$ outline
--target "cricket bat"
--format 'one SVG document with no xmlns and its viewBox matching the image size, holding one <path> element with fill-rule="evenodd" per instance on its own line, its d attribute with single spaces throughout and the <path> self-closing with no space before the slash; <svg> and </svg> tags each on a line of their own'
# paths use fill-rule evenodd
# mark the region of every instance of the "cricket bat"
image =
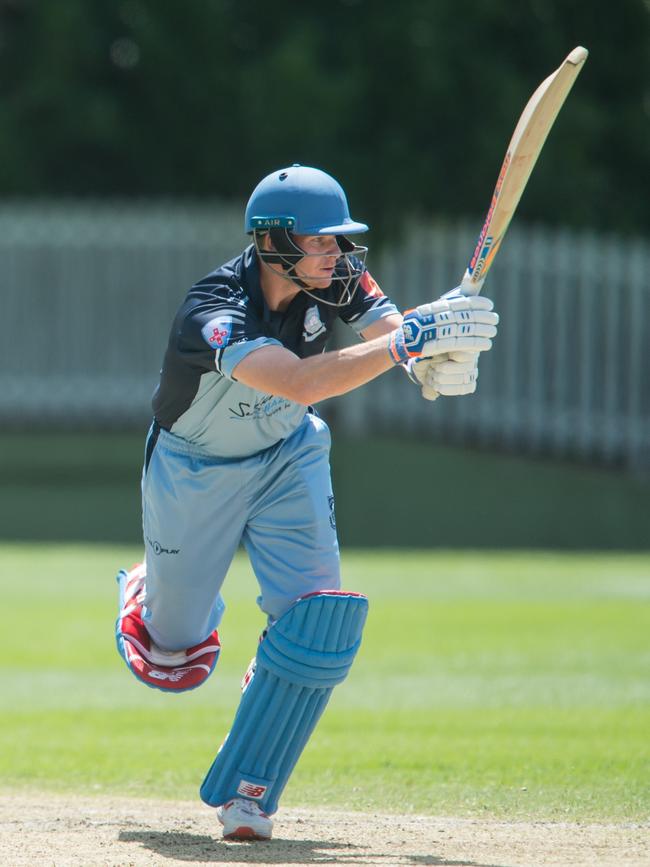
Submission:
<svg viewBox="0 0 650 867">
<path fill-rule="evenodd" d="M 516 126 L 506 152 L 483 227 L 480 233 L 476 247 L 460 285 L 461 292 L 466 295 L 478 295 L 493 262 L 530 175 L 552 126 L 588 55 L 588 50 L 578 45 L 566 58 L 559 68 L 541 83 L 529 100 Z"/>
</svg>

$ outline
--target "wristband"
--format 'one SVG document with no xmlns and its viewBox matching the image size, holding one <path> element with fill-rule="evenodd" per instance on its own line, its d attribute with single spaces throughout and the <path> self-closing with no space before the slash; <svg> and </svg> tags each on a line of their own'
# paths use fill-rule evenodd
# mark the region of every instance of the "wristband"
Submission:
<svg viewBox="0 0 650 867">
<path fill-rule="evenodd" d="M 408 361 L 412 357 L 405 345 L 405 338 L 403 329 L 400 327 L 389 334 L 388 351 L 394 364 L 402 364 Z"/>
</svg>

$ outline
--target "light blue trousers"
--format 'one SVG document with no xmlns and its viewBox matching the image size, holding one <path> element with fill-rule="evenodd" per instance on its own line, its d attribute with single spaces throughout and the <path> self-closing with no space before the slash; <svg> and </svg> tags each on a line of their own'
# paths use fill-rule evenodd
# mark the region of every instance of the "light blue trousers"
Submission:
<svg viewBox="0 0 650 867">
<path fill-rule="evenodd" d="M 142 481 L 144 537 L 147 569 L 144 620 L 152 639 L 165 650 L 182 650 L 202 641 L 218 626 L 225 608 L 220 590 L 239 543 L 245 546 L 260 587 L 259 605 L 273 620 L 281 616 L 297 597 L 319 590 L 340 589 L 339 552 L 335 525 L 329 463 L 330 434 L 327 425 L 320 418 L 308 412 L 298 429 L 290 436 L 269 449 L 247 458 L 217 458 L 165 431 L 160 432 Z"/>
</svg>

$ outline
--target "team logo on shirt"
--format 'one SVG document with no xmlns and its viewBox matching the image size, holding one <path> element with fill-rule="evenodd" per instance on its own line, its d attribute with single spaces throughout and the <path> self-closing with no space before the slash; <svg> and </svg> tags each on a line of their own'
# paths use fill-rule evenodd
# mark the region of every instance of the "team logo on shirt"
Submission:
<svg viewBox="0 0 650 867">
<path fill-rule="evenodd" d="M 203 326 L 201 333 L 204 339 L 213 349 L 217 350 L 222 349 L 226 346 L 232 330 L 233 323 L 230 317 L 223 315 L 212 319 Z"/>
<path fill-rule="evenodd" d="M 248 402 L 239 401 L 237 407 L 229 407 L 230 419 L 258 419 L 268 418 L 291 407 L 291 402 L 284 398 L 278 397 L 269 394 L 264 396 L 252 404 Z"/>
<path fill-rule="evenodd" d="M 317 306 L 313 305 L 306 310 L 304 321 L 304 329 L 302 335 L 304 342 L 311 342 L 327 330 L 322 320 Z"/>
</svg>

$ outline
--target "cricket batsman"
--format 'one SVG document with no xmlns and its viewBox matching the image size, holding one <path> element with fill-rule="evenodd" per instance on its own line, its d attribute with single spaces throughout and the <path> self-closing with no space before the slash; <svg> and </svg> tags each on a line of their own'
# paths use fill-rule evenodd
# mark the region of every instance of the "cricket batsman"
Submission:
<svg viewBox="0 0 650 867">
<path fill-rule="evenodd" d="M 216 809 L 226 839 L 269 839 L 281 794 L 336 685 L 346 678 L 358 649 L 367 612 L 366 596 L 341 590 L 339 556 L 329 464 L 330 431 L 313 407 L 317 402 L 351 391 L 400 364 L 428 400 L 474 392 L 479 354 L 490 349 L 498 321 L 491 301 L 482 296 L 467 297 L 456 291 L 401 314 L 364 266 L 367 249 L 355 242 L 369 227 L 351 218 L 343 187 L 325 171 L 296 164 L 270 173 L 257 185 L 246 206 L 245 229 L 252 241 L 241 254 L 198 281 L 187 294 L 174 319 L 153 404 L 153 422 L 147 437 L 142 481 L 144 562 L 119 573 L 120 601 L 116 630 L 117 646 L 130 671 L 146 685 L 174 693 L 199 687 L 212 674 L 221 648 L 217 630 L 225 609 L 220 590 L 238 546 L 243 543 L 260 587 L 257 602 L 268 621 L 244 681 L 241 700 L 230 731 L 209 768 L 199 794 Z M 350 326 L 361 340 L 349 348 L 325 351 L 337 317 Z"/>
</svg>

